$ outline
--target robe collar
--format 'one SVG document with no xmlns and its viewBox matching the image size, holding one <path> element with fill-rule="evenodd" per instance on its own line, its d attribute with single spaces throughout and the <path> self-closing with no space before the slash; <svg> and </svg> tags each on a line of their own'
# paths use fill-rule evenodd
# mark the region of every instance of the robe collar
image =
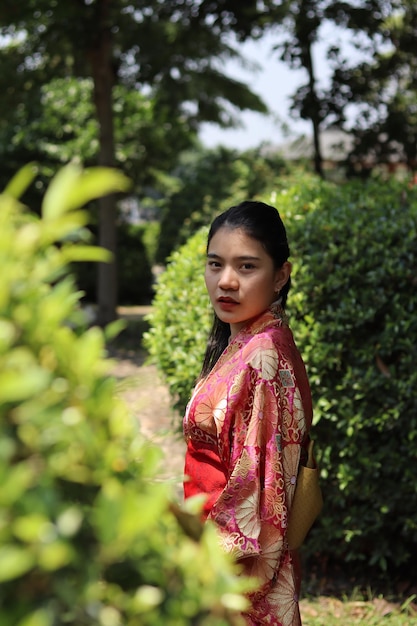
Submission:
<svg viewBox="0 0 417 626">
<path fill-rule="evenodd" d="M 229 342 L 229 346 L 242 343 L 241 341 L 245 342 L 245 338 L 258 334 L 262 332 L 269 327 L 280 326 L 288 326 L 288 318 L 279 300 L 271 304 L 268 308 L 258 316 L 252 320 L 238 332 L 234 338 Z"/>
</svg>

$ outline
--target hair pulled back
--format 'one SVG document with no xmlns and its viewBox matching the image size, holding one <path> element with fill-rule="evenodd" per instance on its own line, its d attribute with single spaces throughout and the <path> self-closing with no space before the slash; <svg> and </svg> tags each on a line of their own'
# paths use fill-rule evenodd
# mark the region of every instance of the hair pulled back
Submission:
<svg viewBox="0 0 417 626">
<path fill-rule="evenodd" d="M 290 252 L 285 227 L 276 209 L 268 204 L 257 201 L 245 201 L 235 206 L 232 206 L 213 220 L 208 235 L 207 250 L 212 238 L 220 228 L 226 227 L 232 230 L 242 229 L 246 235 L 258 241 L 264 248 L 273 261 L 275 269 L 279 269 L 288 259 Z M 228 323 L 222 322 L 215 313 L 213 324 L 209 337 L 201 373 L 202 377 L 209 373 L 228 344 L 230 333 L 230 327 Z M 285 306 L 291 282 L 290 277 L 279 294 L 281 305 Z"/>
</svg>

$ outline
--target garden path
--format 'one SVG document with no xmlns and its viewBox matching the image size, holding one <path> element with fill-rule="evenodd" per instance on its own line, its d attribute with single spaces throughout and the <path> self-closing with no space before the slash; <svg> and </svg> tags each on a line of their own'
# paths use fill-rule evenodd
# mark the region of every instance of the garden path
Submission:
<svg viewBox="0 0 417 626">
<path fill-rule="evenodd" d="M 110 356 L 116 360 L 114 374 L 119 381 L 120 392 L 139 422 L 141 431 L 149 440 L 155 442 L 161 448 L 164 455 L 161 464 L 159 475 L 161 479 L 171 481 L 174 485 L 176 494 L 180 500 L 182 496 L 182 482 L 185 445 L 180 431 L 181 425 L 181 416 L 172 409 L 168 390 L 155 366 L 147 362 L 147 353 L 139 347 L 140 343 L 140 338 L 129 332 L 128 340 L 122 338 L 110 352 Z M 149 307 L 131 307 L 127 309 L 120 309 L 119 313 L 130 322 L 140 321 L 149 310 Z"/>
</svg>

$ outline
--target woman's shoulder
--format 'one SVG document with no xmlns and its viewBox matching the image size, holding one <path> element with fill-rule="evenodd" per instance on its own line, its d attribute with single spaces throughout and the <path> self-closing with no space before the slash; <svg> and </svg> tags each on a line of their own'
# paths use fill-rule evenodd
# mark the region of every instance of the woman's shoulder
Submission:
<svg viewBox="0 0 417 626">
<path fill-rule="evenodd" d="M 242 348 L 241 357 L 246 366 L 257 371 L 264 377 L 271 379 L 276 373 L 279 361 L 279 350 L 274 338 L 274 334 L 268 331 L 263 331 L 252 336 Z"/>
<path fill-rule="evenodd" d="M 246 345 L 243 346 L 243 350 L 251 351 L 251 352 L 255 350 L 262 351 L 266 349 L 274 350 L 278 352 L 282 349 L 282 347 L 293 343 L 293 336 L 289 327 L 285 325 L 279 326 L 273 325 L 265 328 L 258 332 L 252 334 L 247 338 Z"/>
<path fill-rule="evenodd" d="M 276 376 L 281 369 L 291 369 L 291 365 L 298 351 L 294 343 L 292 332 L 288 326 L 274 326 L 263 329 L 262 331 L 252 335 L 242 348 L 241 354 L 243 362 L 248 366 L 255 369 L 261 373 L 263 378 L 266 373 L 268 380 Z"/>
</svg>

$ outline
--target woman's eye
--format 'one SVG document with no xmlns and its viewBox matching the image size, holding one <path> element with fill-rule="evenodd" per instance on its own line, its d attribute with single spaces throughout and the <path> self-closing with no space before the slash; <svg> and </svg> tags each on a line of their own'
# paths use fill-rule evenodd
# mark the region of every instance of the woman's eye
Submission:
<svg viewBox="0 0 417 626">
<path fill-rule="evenodd" d="M 217 261 L 209 260 L 207 263 L 208 267 L 215 269 L 220 267 L 220 263 Z"/>
<path fill-rule="evenodd" d="M 246 263 L 242 265 L 242 269 L 247 270 L 251 270 L 255 268 L 255 266 L 251 263 Z"/>
</svg>

